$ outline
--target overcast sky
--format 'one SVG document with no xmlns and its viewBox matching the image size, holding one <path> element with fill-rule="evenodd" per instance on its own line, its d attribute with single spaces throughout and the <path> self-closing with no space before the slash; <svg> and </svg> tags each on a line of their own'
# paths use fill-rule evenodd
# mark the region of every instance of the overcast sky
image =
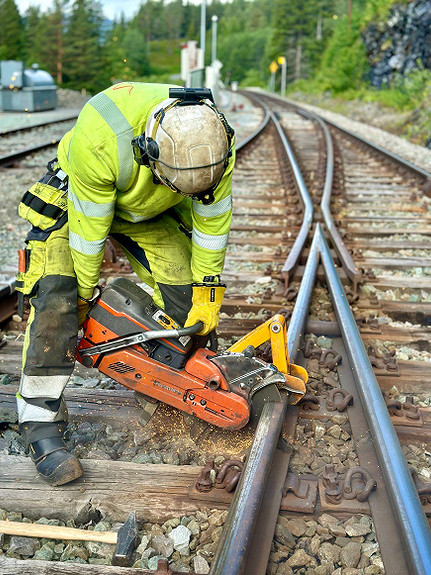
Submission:
<svg viewBox="0 0 431 575">
<path fill-rule="evenodd" d="M 100 4 L 102 5 L 104 16 L 110 19 L 118 18 L 123 11 L 127 19 L 128 18 L 132 17 L 137 11 L 141 2 L 140 0 L 100 0 Z M 29 6 L 39 5 L 43 11 L 52 6 L 52 0 L 16 0 L 16 3 L 22 16 Z M 193 0 L 196 4 L 200 3 L 200 0 Z"/>
</svg>

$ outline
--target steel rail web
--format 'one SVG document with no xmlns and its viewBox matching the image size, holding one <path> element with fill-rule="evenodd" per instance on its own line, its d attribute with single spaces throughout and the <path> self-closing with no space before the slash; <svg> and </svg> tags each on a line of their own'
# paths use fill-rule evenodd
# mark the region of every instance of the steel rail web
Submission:
<svg viewBox="0 0 431 575">
<path fill-rule="evenodd" d="M 326 279 L 336 313 L 342 335 L 350 360 L 363 406 L 374 441 L 380 464 L 393 507 L 392 511 L 398 522 L 406 547 L 404 551 L 412 570 L 409 575 L 431 575 L 431 534 L 420 501 L 381 392 L 348 302 L 321 228 L 318 223 L 316 234 Z"/>
<path fill-rule="evenodd" d="M 253 441 L 227 516 L 212 563 L 210 571 L 210 575 L 238 575 L 243 574 L 253 540 L 253 535 L 271 466 L 287 407 L 287 397 L 284 393 L 282 402 L 270 402 L 265 405 L 258 423 Z M 313 240 L 292 316 L 288 327 L 287 340 L 290 359 L 294 362 L 304 330 L 319 261 L 317 240 Z M 266 526 L 269 532 L 274 533 L 278 512 L 278 504 L 277 513 L 272 519 L 272 524 Z M 281 491 L 273 495 L 281 501 Z M 268 549 L 262 550 L 269 557 L 270 543 Z M 304 184 L 305 193 L 308 194 Z"/>
</svg>

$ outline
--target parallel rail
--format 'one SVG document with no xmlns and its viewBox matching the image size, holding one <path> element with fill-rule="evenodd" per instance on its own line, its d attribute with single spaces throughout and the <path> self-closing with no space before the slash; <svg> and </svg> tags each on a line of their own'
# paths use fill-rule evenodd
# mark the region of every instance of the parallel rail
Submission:
<svg viewBox="0 0 431 575">
<path fill-rule="evenodd" d="M 330 201 L 333 167 L 331 136 L 322 120 L 307 112 L 303 114 L 319 123 L 325 135 L 327 158 L 326 178 L 320 210 L 324 218 L 325 229 L 315 221 L 316 213 L 291 146 L 274 113 L 267 111 L 258 134 L 272 123 L 276 129 L 290 163 L 304 208 L 304 217 L 299 233 L 281 270 L 287 287 L 307 245 L 307 240 L 311 241 L 294 310 L 289 323 L 288 338 L 289 355 L 292 363 L 297 359 L 310 305 L 312 292 L 321 262 L 338 320 L 334 333 L 340 332 L 354 375 L 355 385 L 368 421 L 370 431 L 384 479 L 378 486 L 379 493 L 387 487 L 391 508 L 385 510 L 398 531 L 393 537 L 401 542 L 390 558 L 387 546 L 382 552 L 388 565 L 387 572 L 393 574 L 403 572 L 419 575 L 431 575 L 431 543 L 430 532 L 418 496 L 371 366 L 340 280 L 325 237 L 326 231 L 355 289 L 362 278 L 358 268 L 342 242 L 330 211 Z M 266 404 L 261 417 L 213 559 L 210 571 L 211 575 L 257 575 L 265 572 L 280 505 L 288 461 L 280 463 L 277 445 L 283 423 L 292 410 L 287 404 L 287 397 L 283 397 L 283 402 Z M 381 517 L 374 517 L 379 538 L 383 528 Z M 429 182 L 430 174 L 417 168 L 416 173 Z M 237 148 L 243 150 L 254 138 L 250 137 Z M 407 169 L 413 169 L 409 162 L 402 162 Z M 392 156 L 398 163 L 401 158 Z M 259 93 L 260 101 L 266 99 Z M 313 237 L 309 234 L 314 226 Z"/>
</svg>

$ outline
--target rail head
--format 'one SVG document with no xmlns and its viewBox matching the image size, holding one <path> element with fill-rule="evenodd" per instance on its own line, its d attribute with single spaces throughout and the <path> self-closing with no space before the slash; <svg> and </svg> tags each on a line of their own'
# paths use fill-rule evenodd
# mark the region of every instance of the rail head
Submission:
<svg viewBox="0 0 431 575">
<path fill-rule="evenodd" d="M 281 273 L 287 287 L 293 273 L 299 261 L 300 256 L 307 240 L 313 222 L 314 212 L 313 203 L 306 186 L 298 163 L 288 139 L 279 121 L 275 114 L 271 111 L 270 116 L 277 130 L 279 137 L 289 161 L 304 209 L 303 219 L 300 230 L 285 262 L 282 268 Z"/>
<path fill-rule="evenodd" d="M 265 114 L 263 119 L 260 125 L 248 136 L 236 145 L 236 152 L 239 152 L 248 146 L 255 138 L 261 134 L 268 124 L 270 119 L 270 113 L 269 109 L 262 99 L 257 96 L 253 94 L 247 93 L 245 96 L 264 110 Z"/>
</svg>

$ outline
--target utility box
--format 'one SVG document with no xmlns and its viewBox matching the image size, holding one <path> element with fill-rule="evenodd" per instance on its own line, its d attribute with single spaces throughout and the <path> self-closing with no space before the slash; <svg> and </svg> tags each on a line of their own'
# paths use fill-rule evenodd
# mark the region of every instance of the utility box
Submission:
<svg viewBox="0 0 431 575">
<path fill-rule="evenodd" d="M 10 60 L 0 61 L 0 107 L 5 111 L 13 111 L 32 112 L 48 110 L 56 108 L 57 104 L 57 88 L 51 75 L 47 72 L 39 69 L 38 64 L 33 64 L 31 68 L 25 68 L 23 62 Z"/>
</svg>

